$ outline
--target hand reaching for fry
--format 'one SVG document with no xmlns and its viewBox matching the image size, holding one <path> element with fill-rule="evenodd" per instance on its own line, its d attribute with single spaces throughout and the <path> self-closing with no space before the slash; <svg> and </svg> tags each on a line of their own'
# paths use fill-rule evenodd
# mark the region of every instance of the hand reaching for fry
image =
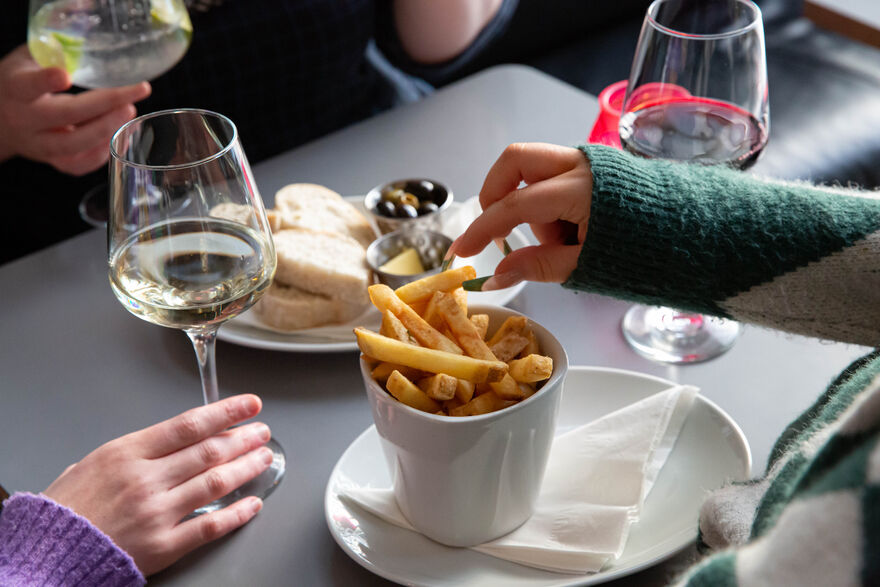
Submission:
<svg viewBox="0 0 880 587">
<path fill-rule="evenodd" d="M 520 224 L 528 223 L 540 244 L 512 251 L 497 266 L 494 276 L 481 285 L 484 291 L 509 287 L 524 280 L 550 282 L 564 282 L 575 268 L 586 235 L 592 191 L 592 176 L 589 164 L 583 153 L 577 149 L 539 143 L 510 144 L 489 171 L 480 193 L 480 203 L 484 211 L 451 246 L 449 254 L 467 257 L 477 254 L 494 240 L 499 242 Z M 518 189 L 522 181 L 526 186 Z"/>
</svg>

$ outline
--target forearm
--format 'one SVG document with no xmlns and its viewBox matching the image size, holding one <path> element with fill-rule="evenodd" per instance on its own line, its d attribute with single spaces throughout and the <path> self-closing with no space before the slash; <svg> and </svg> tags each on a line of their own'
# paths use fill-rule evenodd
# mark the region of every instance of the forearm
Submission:
<svg viewBox="0 0 880 587">
<path fill-rule="evenodd" d="M 880 339 L 880 200 L 863 195 L 849 195 L 798 185 L 767 182 L 742 173 L 715 167 L 700 167 L 639 159 L 611 148 L 585 147 L 593 171 L 594 189 L 589 225 L 579 264 L 565 285 L 638 301 L 662 304 L 731 318 L 813 336 L 876 346 Z"/>
<path fill-rule="evenodd" d="M 495 15 L 502 4 L 502 0 L 445 0 L 441 2 L 434 0 L 395 0 L 393 7 L 394 19 L 399 39 L 403 48 L 414 61 L 425 64 L 440 63 L 454 58 L 468 47 Z"/>
</svg>

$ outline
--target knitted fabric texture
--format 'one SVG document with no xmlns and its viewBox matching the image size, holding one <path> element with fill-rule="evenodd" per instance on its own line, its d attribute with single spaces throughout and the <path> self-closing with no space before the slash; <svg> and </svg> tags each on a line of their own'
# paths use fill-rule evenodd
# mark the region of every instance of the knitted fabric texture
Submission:
<svg viewBox="0 0 880 587">
<path fill-rule="evenodd" d="M 578 266 L 564 286 L 652 304 L 663 304 L 808 335 L 874 346 L 879 343 L 880 305 L 875 303 L 873 293 L 880 287 L 880 201 L 865 194 L 844 195 L 795 184 L 772 182 L 721 167 L 702 167 L 666 161 L 639 159 L 613 148 L 588 146 L 581 148 L 590 160 L 594 183 L 589 226 Z"/>
<path fill-rule="evenodd" d="M 590 160 L 594 182 L 589 227 L 578 265 L 564 286 L 645 302 L 720 315 L 798 333 L 875 346 L 880 340 L 880 202 L 869 194 L 839 192 L 757 179 L 733 170 L 640 159 L 614 149 L 592 146 L 581 148 Z M 849 366 L 812 405 L 784 431 L 773 448 L 765 475 L 747 482 L 730 484 L 708 497 L 701 511 L 700 540 L 711 554 L 677 581 L 679 586 L 880 586 L 880 351 L 875 351 Z"/>
<path fill-rule="evenodd" d="M 5 502 L 0 519 L 0 584 L 4 587 L 28 587 L 36 585 L 52 587 L 124 587 L 145 585 L 145 580 L 130 556 L 85 518 L 43 496 L 26 493 L 16 493 Z"/>
</svg>

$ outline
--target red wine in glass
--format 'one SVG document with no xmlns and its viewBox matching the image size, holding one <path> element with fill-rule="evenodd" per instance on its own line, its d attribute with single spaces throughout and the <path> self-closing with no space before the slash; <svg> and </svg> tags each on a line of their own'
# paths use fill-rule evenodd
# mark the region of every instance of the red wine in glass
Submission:
<svg viewBox="0 0 880 587">
<path fill-rule="evenodd" d="M 716 165 L 723 164 L 739 169 L 746 169 L 756 161 L 767 141 L 767 129 L 756 117 L 738 106 L 719 100 L 695 97 L 660 99 L 652 103 L 641 104 L 638 109 L 624 114 L 621 119 L 619 128 L 622 147 L 628 151 L 646 158 L 660 158 Z"/>
</svg>

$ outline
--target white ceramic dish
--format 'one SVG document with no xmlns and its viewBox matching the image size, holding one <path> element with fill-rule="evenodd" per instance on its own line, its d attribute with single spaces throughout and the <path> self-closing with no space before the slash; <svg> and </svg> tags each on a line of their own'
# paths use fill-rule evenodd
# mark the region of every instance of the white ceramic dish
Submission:
<svg viewBox="0 0 880 587">
<path fill-rule="evenodd" d="M 248 312 L 222 325 L 218 332 L 218 339 L 240 345 L 265 349 L 295 352 L 346 352 L 358 350 L 352 330 L 354 326 L 363 326 L 375 330 L 379 328 L 381 316 L 371 305 L 362 315 L 345 324 L 288 332 L 277 332 L 262 326 L 256 318 Z M 453 238 L 461 234 L 475 216 L 479 206 L 474 206 L 474 199 L 461 204 L 453 203 L 444 217 L 444 233 Z M 469 264 L 474 266 L 478 276 L 490 275 L 503 257 L 497 247 L 490 246 L 477 256 L 466 259 L 456 259 L 454 266 Z M 513 287 L 490 292 L 471 292 L 468 299 L 471 303 L 503 306 L 510 302 L 525 286 L 524 282 Z M 530 245 L 526 235 L 515 229 L 507 239 L 513 249 Z M 362 208 L 363 196 L 350 196 L 345 199 Z"/>
<path fill-rule="evenodd" d="M 698 395 L 676 444 L 645 503 L 640 520 L 633 528 L 622 556 L 598 573 L 590 575 L 565 575 L 535 569 L 504 561 L 466 549 L 446 547 L 421 535 L 389 524 L 341 500 L 339 490 L 349 484 L 378 488 L 391 486 L 376 427 L 372 426 L 355 439 L 339 460 L 330 476 L 325 495 L 325 517 L 332 536 L 351 558 L 373 573 L 401 584 L 438 587 L 462 585 L 520 587 L 562 587 L 597 584 L 633 573 L 666 559 L 694 541 L 697 531 L 698 511 L 706 491 L 720 486 L 725 480 L 747 478 L 751 465 L 750 448 L 740 428 L 722 409 Z M 673 383 L 656 377 L 621 370 L 570 366 L 557 422 L 557 435 L 666 388 Z"/>
</svg>

